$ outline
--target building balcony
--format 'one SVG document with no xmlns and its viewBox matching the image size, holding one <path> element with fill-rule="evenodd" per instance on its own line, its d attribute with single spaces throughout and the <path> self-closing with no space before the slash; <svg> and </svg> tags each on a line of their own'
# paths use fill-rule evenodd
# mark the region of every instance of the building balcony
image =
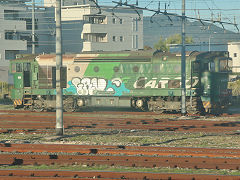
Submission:
<svg viewBox="0 0 240 180">
<path fill-rule="evenodd" d="M 6 51 L 7 50 L 27 50 L 27 41 L 23 40 L 5 40 L 3 41 L 4 47 L 7 47 Z"/>
<path fill-rule="evenodd" d="M 85 24 L 83 25 L 83 29 L 82 33 L 107 33 L 109 30 L 109 26 L 105 24 Z"/>
<path fill-rule="evenodd" d="M 83 47 L 82 51 L 107 51 L 109 50 L 108 45 L 109 47 L 109 43 L 105 42 L 83 42 Z"/>
<path fill-rule="evenodd" d="M 21 31 L 25 31 L 26 29 L 26 23 L 25 21 L 9 20 L 4 20 L 4 25 L 3 29 L 6 30 L 12 30 Z"/>
</svg>

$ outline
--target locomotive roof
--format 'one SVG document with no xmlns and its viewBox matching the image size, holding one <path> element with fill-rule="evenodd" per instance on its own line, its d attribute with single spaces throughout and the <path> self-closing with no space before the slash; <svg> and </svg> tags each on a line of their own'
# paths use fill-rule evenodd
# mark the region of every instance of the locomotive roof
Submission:
<svg viewBox="0 0 240 180">
<path fill-rule="evenodd" d="M 26 61 L 34 60 L 37 55 L 33 54 L 20 54 L 22 55 L 17 55 L 19 56 L 15 59 L 11 60 L 12 61 L 21 61 L 28 60 Z"/>
<path fill-rule="evenodd" d="M 162 57 L 166 56 L 170 59 L 169 60 L 173 59 L 176 60 L 181 59 L 181 54 L 179 53 L 159 52 L 155 52 L 152 50 L 148 50 L 150 51 L 125 51 L 105 52 L 85 52 L 77 54 L 71 54 L 63 55 L 63 63 L 78 62 L 89 62 L 94 61 L 103 62 L 114 61 L 114 62 L 118 61 L 131 62 L 135 61 L 140 62 L 147 62 L 151 61 L 152 58 L 156 58 L 158 59 Z M 48 63 L 56 63 L 56 55 L 54 54 L 48 54 L 44 55 L 40 55 L 35 59 L 41 64 Z M 193 54 L 192 52 L 186 52 L 186 56 L 193 56 L 195 57 L 197 53 Z"/>
<path fill-rule="evenodd" d="M 176 53 L 164 52 L 149 50 L 147 51 L 129 51 L 107 52 L 85 52 L 77 54 L 65 54 L 62 56 L 63 64 L 69 64 L 75 62 L 89 62 L 93 61 L 104 62 L 116 61 L 135 62 L 133 61 L 142 62 L 148 62 L 152 60 L 150 59 L 156 59 L 156 60 L 160 59 L 164 60 L 165 56 L 168 60 L 181 60 L 181 53 Z M 42 54 L 40 55 L 21 55 L 21 57 L 11 61 L 22 61 L 26 60 L 28 61 L 36 59 L 40 65 L 55 65 L 56 63 L 56 55 L 54 54 Z M 213 58 L 222 56 L 222 57 L 226 56 L 226 52 L 198 52 L 194 51 L 196 52 L 186 52 L 186 60 L 192 60 L 197 59 L 195 60 L 208 59 L 213 59 Z"/>
</svg>

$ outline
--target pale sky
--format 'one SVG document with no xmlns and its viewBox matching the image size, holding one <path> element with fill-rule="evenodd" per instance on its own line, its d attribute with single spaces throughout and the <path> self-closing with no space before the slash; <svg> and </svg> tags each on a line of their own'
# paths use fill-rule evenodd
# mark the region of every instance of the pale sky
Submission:
<svg viewBox="0 0 240 180">
<path fill-rule="evenodd" d="M 234 16 L 236 20 L 237 25 L 238 23 L 240 29 L 240 0 L 185 0 L 186 4 L 186 14 L 187 16 L 196 17 L 200 15 L 200 18 L 207 19 L 212 19 L 217 20 L 221 15 L 221 21 L 234 23 Z M 182 0 L 163 0 L 165 1 L 160 1 L 161 6 L 160 4 L 161 11 L 164 11 L 165 6 L 165 2 L 167 5 L 168 12 L 174 13 L 181 14 L 182 2 Z M 146 7 L 150 9 L 154 9 L 157 10 L 159 1 L 155 0 L 138 0 L 139 5 L 137 6 L 142 7 Z M 112 0 L 98 0 L 99 5 L 106 5 L 113 6 L 117 4 L 112 3 Z M 226 29 L 237 31 L 236 30 L 233 26 L 226 26 Z M 137 0 L 128 0 L 129 5 L 130 4 L 135 4 Z M 146 15 L 151 16 L 153 13 L 146 11 L 144 11 L 144 15 Z M 43 3 L 43 0 L 34 0 L 37 2 Z M 127 0 L 122 0 L 123 3 Z M 118 1 L 120 0 L 116 0 L 114 1 Z"/>
</svg>

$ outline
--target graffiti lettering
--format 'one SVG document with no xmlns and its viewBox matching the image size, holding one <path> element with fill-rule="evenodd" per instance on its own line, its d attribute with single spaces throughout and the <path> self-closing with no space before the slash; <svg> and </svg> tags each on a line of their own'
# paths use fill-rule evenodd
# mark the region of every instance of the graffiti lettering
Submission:
<svg viewBox="0 0 240 180">
<path fill-rule="evenodd" d="M 136 81 L 135 82 L 133 86 L 135 89 L 140 88 L 168 88 L 180 88 L 181 84 L 180 80 L 182 79 L 179 77 L 176 78 L 167 80 L 166 78 L 158 80 L 156 79 L 158 78 L 153 78 L 148 81 L 147 82 L 147 78 L 140 78 Z M 199 80 L 198 77 L 192 77 L 192 87 L 194 87 L 198 84 Z M 191 79 L 187 79 L 186 82 L 186 88 L 191 88 Z M 141 84 L 141 86 L 138 85 Z M 144 83 L 146 84 L 143 84 Z M 170 86 L 172 87 L 169 87 Z"/>
<path fill-rule="evenodd" d="M 123 92 L 131 92 L 125 87 L 124 83 L 122 83 L 121 79 L 117 78 L 111 80 L 107 80 L 102 78 L 82 78 L 76 77 L 72 79 L 72 80 L 69 84 L 70 86 L 69 90 L 74 91 L 72 90 L 74 86 L 74 90 L 75 89 L 77 94 L 80 95 L 94 95 L 98 93 L 96 92 L 113 92 L 111 93 L 115 96 L 121 96 Z M 71 87 L 72 86 L 73 84 L 73 87 Z"/>
</svg>

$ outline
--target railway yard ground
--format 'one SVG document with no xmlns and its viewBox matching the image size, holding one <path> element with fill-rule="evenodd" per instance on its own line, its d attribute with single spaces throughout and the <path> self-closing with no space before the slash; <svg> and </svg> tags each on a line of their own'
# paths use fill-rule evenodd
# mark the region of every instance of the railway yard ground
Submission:
<svg viewBox="0 0 240 180">
<path fill-rule="evenodd" d="M 203 116 L 191 115 L 182 117 L 180 114 L 158 114 L 146 112 L 134 112 L 123 110 L 116 111 L 100 110 L 69 113 L 64 113 L 64 136 L 60 137 L 55 135 L 55 112 L 33 112 L 13 109 L 11 104 L 5 102 L 0 105 L 0 179 L 240 179 L 240 106 L 234 106 L 220 116 Z"/>
</svg>

